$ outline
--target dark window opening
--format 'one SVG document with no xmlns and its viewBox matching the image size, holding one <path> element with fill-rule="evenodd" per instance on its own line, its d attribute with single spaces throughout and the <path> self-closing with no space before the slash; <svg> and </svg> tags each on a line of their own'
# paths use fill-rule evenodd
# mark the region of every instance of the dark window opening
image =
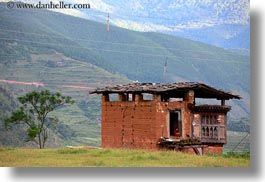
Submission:
<svg viewBox="0 0 265 182">
<path fill-rule="evenodd" d="M 182 135 L 182 127 L 181 112 L 180 110 L 176 110 L 174 111 L 170 111 L 170 120 L 169 118 L 170 124 L 170 136 L 172 136 L 181 137 Z"/>
</svg>

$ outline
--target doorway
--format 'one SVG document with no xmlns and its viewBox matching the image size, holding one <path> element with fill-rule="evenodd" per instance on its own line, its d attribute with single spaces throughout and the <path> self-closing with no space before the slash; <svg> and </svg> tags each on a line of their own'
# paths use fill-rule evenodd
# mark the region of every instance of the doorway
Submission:
<svg viewBox="0 0 265 182">
<path fill-rule="evenodd" d="M 170 136 L 182 136 L 182 121 L 181 110 L 172 110 L 170 111 L 169 122 L 170 132 Z M 178 129 L 178 133 L 180 134 L 176 135 L 176 132 L 173 130 L 175 130 Z"/>
</svg>

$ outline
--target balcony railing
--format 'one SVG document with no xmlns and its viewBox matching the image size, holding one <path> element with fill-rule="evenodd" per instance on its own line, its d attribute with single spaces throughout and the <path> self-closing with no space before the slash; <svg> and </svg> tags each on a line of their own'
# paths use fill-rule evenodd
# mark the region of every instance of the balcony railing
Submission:
<svg viewBox="0 0 265 182">
<path fill-rule="evenodd" d="M 225 125 L 217 124 L 201 124 L 201 141 L 204 143 L 226 143 L 226 129 Z"/>
</svg>

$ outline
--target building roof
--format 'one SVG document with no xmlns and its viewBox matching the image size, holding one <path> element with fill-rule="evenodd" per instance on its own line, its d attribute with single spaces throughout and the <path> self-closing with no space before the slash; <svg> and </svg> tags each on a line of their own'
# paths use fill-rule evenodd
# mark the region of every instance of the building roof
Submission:
<svg viewBox="0 0 265 182">
<path fill-rule="evenodd" d="M 158 94 L 169 97 L 184 97 L 185 93 L 190 90 L 193 90 L 196 98 L 214 98 L 222 100 L 223 99 L 227 100 L 232 99 L 238 99 L 242 98 L 238 95 L 227 92 L 220 90 L 214 88 L 205 84 L 196 82 L 180 82 L 176 83 L 164 83 L 166 84 L 158 83 L 132 83 L 121 85 L 109 86 L 102 88 L 98 88 L 92 91 L 90 91 L 90 95 L 95 93 L 99 94 L 118 93 L 143 93 Z"/>
</svg>

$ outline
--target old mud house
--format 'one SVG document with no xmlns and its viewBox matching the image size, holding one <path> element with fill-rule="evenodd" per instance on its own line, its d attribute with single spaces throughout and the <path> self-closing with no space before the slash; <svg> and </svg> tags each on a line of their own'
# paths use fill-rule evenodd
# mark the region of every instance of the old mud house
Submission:
<svg viewBox="0 0 265 182">
<path fill-rule="evenodd" d="M 163 147 L 174 148 L 185 152 L 206 153 L 214 153 L 221 154 L 223 150 L 223 146 L 227 141 L 227 130 L 226 117 L 227 113 L 232 107 L 225 105 L 225 100 L 234 99 L 241 99 L 236 95 L 222 91 L 201 83 L 191 82 L 181 82 L 179 83 L 164 84 L 144 83 L 134 83 L 123 85 L 118 85 L 94 90 L 89 93 L 102 94 L 102 147 L 115 148 L 157 149 Z M 213 99 L 221 100 L 219 105 L 196 105 L 196 98 Z"/>
</svg>

